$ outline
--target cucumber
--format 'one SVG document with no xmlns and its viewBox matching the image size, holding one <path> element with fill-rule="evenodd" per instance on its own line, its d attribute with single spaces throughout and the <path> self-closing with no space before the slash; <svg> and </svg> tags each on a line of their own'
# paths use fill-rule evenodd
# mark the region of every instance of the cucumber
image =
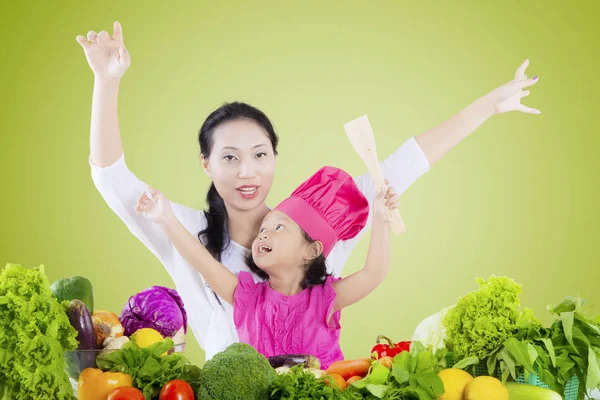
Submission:
<svg viewBox="0 0 600 400">
<path fill-rule="evenodd" d="M 507 382 L 505 385 L 509 393 L 511 400 L 562 400 L 562 398 L 559 394 L 552 390 L 523 383 Z"/>
<path fill-rule="evenodd" d="M 71 325 L 78 331 L 77 340 L 79 341 L 78 350 L 92 350 L 97 348 L 95 332 L 93 323 L 90 312 L 86 305 L 81 300 L 75 299 L 70 302 L 67 312 L 71 323 Z"/>
<path fill-rule="evenodd" d="M 273 368 L 286 367 L 291 367 L 297 365 L 304 365 L 305 368 L 311 368 L 320 369 L 320 361 L 315 357 L 311 355 L 295 354 L 291 354 L 287 355 L 282 355 L 269 357 L 268 360 Z"/>
</svg>

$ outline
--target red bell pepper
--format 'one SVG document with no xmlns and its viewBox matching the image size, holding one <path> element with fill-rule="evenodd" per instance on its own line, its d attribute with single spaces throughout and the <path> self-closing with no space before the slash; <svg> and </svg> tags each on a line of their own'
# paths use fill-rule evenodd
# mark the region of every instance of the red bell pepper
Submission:
<svg viewBox="0 0 600 400">
<path fill-rule="evenodd" d="M 377 337 L 377 343 L 371 351 L 372 354 L 375 353 L 377 354 L 377 358 L 385 357 L 386 356 L 394 358 L 398 354 L 405 351 L 409 351 L 411 342 L 409 341 L 402 341 L 397 343 L 393 343 L 392 340 L 385 336 L 381 335 Z M 382 339 L 389 343 L 381 343 Z"/>
</svg>

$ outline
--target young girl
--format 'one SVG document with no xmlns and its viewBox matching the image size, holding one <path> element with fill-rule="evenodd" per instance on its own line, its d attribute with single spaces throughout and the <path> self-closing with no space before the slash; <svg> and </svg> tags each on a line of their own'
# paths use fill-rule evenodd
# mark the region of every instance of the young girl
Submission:
<svg viewBox="0 0 600 400">
<path fill-rule="evenodd" d="M 221 298 L 234 306 L 234 321 L 240 340 L 250 344 L 267 357 L 286 354 L 310 354 L 319 358 L 323 369 L 343 358 L 339 343 L 341 310 L 367 296 L 382 282 L 387 272 L 389 261 L 389 227 L 385 208 L 396 209 L 398 205 L 392 188 L 379 193 L 373 204 L 372 233 L 366 262 L 364 268 L 344 279 L 334 278 L 327 273 L 325 259 L 338 240 L 347 240 L 356 236 L 365 227 L 369 212 L 369 203 L 360 191 L 351 176 L 338 168 L 324 167 L 297 188 L 293 193 L 266 216 L 252 245 L 250 268 L 267 281 L 255 283 L 251 273 L 242 271 L 237 276 L 216 260 L 193 235 L 189 233 L 174 215 L 169 202 L 161 192 L 151 190 L 152 200 L 144 192 L 138 199 L 136 211 L 157 223 L 184 259 L 201 273 L 204 279 Z"/>
</svg>

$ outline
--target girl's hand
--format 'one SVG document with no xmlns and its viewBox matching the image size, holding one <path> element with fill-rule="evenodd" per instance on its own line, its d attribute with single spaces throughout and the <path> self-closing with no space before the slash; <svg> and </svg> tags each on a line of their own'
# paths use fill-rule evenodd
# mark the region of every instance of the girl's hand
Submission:
<svg viewBox="0 0 600 400">
<path fill-rule="evenodd" d="M 377 196 L 374 202 L 373 207 L 373 219 L 380 219 L 387 223 L 390 222 L 387 214 L 386 209 L 393 210 L 397 209 L 399 206 L 399 199 L 400 197 L 397 193 L 396 195 L 393 187 L 387 187 L 387 189 L 383 189 Z M 389 185 L 389 181 L 386 178 L 385 182 L 386 186 Z"/>
<path fill-rule="evenodd" d="M 150 188 L 150 193 L 153 198 L 149 198 L 146 192 L 142 193 L 138 199 L 135 209 L 137 213 L 157 223 L 163 223 L 172 217 L 172 210 L 170 202 L 161 192 Z"/>
<path fill-rule="evenodd" d="M 97 78 L 119 80 L 130 65 L 130 56 L 125 47 L 123 41 L 122 28 L 119 22 L 114 22 L 114 32 L 112 38 L 106 31 L 102 31 L 98 34 L 94 31 L 89 31 L 87 35 L 87 39 L 83 36 L 77 36 L 76 40 L 83 48 L 88 62 L 92 70 Z"/>
<path fill-rule="evenodd" d="M 524 89 L 535 84 L 539 80 L 537 76 L 528 80 L 525 71 L 529 64 L 529 60 L 525 60 L 519 68 L 517 69 L 513 80 L 495 89 L 483 97 L 492 107 L 494 113 L 498 114 L 513 111 L 518 111 L 533 114 L 540 114 L 541 111 L 521 104 L 521 99 L 529 95 L 531 91 Z"/>
</svg>

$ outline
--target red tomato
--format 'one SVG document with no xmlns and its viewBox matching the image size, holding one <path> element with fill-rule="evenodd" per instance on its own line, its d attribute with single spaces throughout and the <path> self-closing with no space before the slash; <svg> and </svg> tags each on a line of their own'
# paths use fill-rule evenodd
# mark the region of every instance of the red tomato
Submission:
<svg viewBox="0 0 600 400">
<path fill-rule="evenodd" d="M 132 387 L 119 387 L 112 390 L 109 394 L 107 400 L 144 400 L 143 393 L 139 389 Z"/>
<path fill-rule="evenodd" d="M 162 389 L 160 393 L 159 400 L 195 400 L 195 399 L 192 387 L 185 381 L 176 379 L 168 382 Z"/>
</svg>

